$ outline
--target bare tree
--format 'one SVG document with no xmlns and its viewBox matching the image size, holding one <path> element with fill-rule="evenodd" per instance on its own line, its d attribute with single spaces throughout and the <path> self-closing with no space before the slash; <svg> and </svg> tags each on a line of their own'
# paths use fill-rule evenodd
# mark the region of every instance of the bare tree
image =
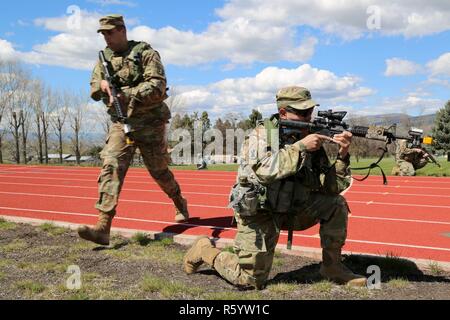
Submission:
<svg viewBox="0 0 450 320">
<path fill-rule="evenodd" d="M 170 110 L 172 114 L 177 114 L 186 112 L 185 111 L 186 101 L 184 96 L 183 96 L 178 92 L 177 88 L 171 88 L 170 93 L 169 91 L 170 95 L 164 102 L 166 103 Z"/>
<path fill-rule="evenodd" d="M 41 116 L 43 108 L 43 86 L 41 81 L 35 80 L 31 85 L 31 108 L 33 113 L 33 117 L 37 139 L 37 145 L 38 157 L 39 163 L 43 164 L 43 135 L 41 127 Z"/>
<path fill-rule="evenodd" d="M 60 102 L 55 103 L 53 111 L 51 112 L 51 116 L 49 117 L 51 126 L 54 128 L 56 136 L 57 136 L 58 140 L 59 159 L 60 163 L 63 163 L 63 132 L 67 117 L 69 113 L 68 108 L 70 101 L 70 94 L 66 91 L 61 98 L 60 94 L 56 99 Z M 49 91 L 47 94 L 50 95 Z"/>
<path fill-rule="evenodd" d="M 87 103 L 84 98 L 88 95 L 82 94 L 72 95 L 70 96 L 71 106 L 70 104 L 69 118 L 70 124 L 72 131 L 72 136 L 71 141 L 72 149 L 75 154 L 77 164 L 79 165 L 81 162 L 82 145 L 83 127 L 84 116 L 86 109 L 86 105 Z"/>
<path fill-rule="evenodd" d="M 15 121 L 17 122 L 17 114 L 16 116 L 16 120 L 13 119 L 12 113 L 15 107 L 16 102 L 18 102 L 17 95 L 21 90 L 24 90 L 25 83 L 24 79 L 26 79 L 25 71 L 19 63 L 14 61 L 0 61 L 0 129 L 1 127 L 2 120 L 7 112 L 9 113 L 8 121 L 10 126 Z M 0 130 L 0 163 L 3 163 L 3 155 L 2 151 L 3 145 L 3 137 L 7 131 L 4 130 Z M 15 160 L 20 162 L 20 153 L 18 157 L 18 142 L 16 144 L 16 149 Z M 18 132 L 17 124 L 12 126 L 16 129 L 13 134 Z M 16 143 L 19 138 L 17 133 L 16 138 Z"/>
<path fill-rule="evenodd" d="M 105 111 L 107 110 L 96 110 L 95 115 L 95 116 L 101 125 L 103 130 L 106 135 L 109 133 L 110 127 L 112 122 L 111 121 L 110 115 Z"/>
<path fill-rule="evenodd" d="M 29 127 L 29 112 L 28 108 L 30 100 L 28 94 L 27 89 L 29 82 L 27 78 L 22 74 L 16 73 L 15 76 L 18 80 L 18 86 L 11 96 L 9 107 L 10 113 L 9 123 L 11 131 L 15 141 L 16 151 L 14 156 L 16 163 L 20 164 L 20 143 L 22 142 L 22 153 L 26 164 L 27 160 L 27 139 Z M 19 132 L 20 128 L 22 132 Z"/>
</svg>

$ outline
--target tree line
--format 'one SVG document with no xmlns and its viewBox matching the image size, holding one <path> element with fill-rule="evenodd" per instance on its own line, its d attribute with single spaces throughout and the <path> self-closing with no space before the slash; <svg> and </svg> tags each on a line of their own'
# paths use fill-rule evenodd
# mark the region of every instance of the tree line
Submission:
<svg viewBox="0 0 450 320">
<path fill-rule="evenodd" d="M 56 90 L 47 85 L 40 79 L 33 77 L 30 71 L 17 61 L 0 61 L 0 164 L 9 159 L 18 164 L 22 163 L 26 164 L 32 161 L 43 163 L 49 163 L 49 153 L 59 154 L 59 162 L 63 163 L 63 154 L 66 152 L 74 154 L 79 165 L 82 154 L 86 152 L 90 146 L 84 135 L 88 129 L 84 122 L 89 101 L 89 96 L 83 92 L 75 93 L 68 91 Z"/>
<path fill-rule="evenodd" d="M 49 153 L 59 153 L 59 162 L 63 164 L 63 153 L 69 153 L 75 156 L 77 165 L 81 163 L 81 155 L 92 155 L 97 157 L 101 147 L 94 142 L 87 134 L 92 131 L 92 123 L 98 124 L 102 131 L 106 134 L 109 130 L 111 122 L 105 110 L 95 113 L 88 113 L 90 98 L 86 92 L 75 93 L 67 90 L 56 90 L 47 85 L 40 79 L 35 78 L 21 63 L 14 61 L 0 61 L 0 163 L 4 163 L 6 158 L 16 163 L 27 163 L 31 160 L 41 163 L 49 163 Z M 194 124 L 200 120 L 202 134 L 211 129 L 217 129 L 225 138 L 227 130 L 239 130 L 247 131 L 253 129 L 263 117 L 260 111 L 253 109 L 249 115 L 245 116 L 241 113 L 228 112 L 212 121 L 207 111 L 190 113 L 182 112 L 183 102 L 180 95 L 173 92 L 172 96 L 166 101 L 173 114 L 170 124 L 170 131 L 182 128 L 189 131 L 194 140 Z M 442 150 L 446 152 L 450 150 L 450 100 L 437 114 L 432 132 L 435 140 L 434 150 Z M 362 158 L 379 156 L 382 143 L 360 138 L 354 138 L 350 151 L 357 161 Z M 411 127 L 410 118 L 405 114 L 398 125 L 398 129 L 405 131 Z M 366 126 L 370 125 L 366 118 L 349 119 L 349 125 L 361 125 Z M 332 155 L 337 153 L 337 146 L 327 143 L 326 148 Z M 240 145 L 235 141 L 234 155 L 238 155 Z M 389 149 L 391 154 L 395 154 L 395 146 L 390 144 Z M 380 125 L 388 126 L 393 125 L 387 120 Z M 205 141 L 202 147 L 206 147 Z M 224 138 L 224 147 L 226 143 Z"/>
</svg>

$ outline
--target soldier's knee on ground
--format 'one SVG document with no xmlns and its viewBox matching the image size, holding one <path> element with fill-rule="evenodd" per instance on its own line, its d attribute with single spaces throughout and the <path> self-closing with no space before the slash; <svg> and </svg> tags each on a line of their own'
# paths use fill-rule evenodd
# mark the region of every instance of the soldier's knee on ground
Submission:
<svg viewBox="0 0 450 320">
<path fill-rule="evenodd" d="M 264 288 L 267 280 L 267 275 L 263 274 L 256 276 L 253 274 L 254 269 L 252 264 L 246 264 L 237 254 L 229 252 L 223 251 L 216 257 L 214 263 L 213 267 L 219 274 L 223 278 L 234 285 L 241 288 L 250 289 L 256 289 L 260 290 Z"/>
</svg>

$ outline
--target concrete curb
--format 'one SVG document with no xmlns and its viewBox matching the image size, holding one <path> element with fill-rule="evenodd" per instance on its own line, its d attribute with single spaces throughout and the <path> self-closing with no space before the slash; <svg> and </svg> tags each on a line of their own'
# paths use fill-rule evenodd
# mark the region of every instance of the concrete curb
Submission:
<svg viewBox="0 0 450 320">
<path fill-rule="evenodd" d="M 199 235 L 194 236 L 144 230 L 119 228 L 112 228 L 111 231 L 127 238 L 131 238 L 136 232 L 146 233 L 149 237 L 151 239 L 157 240 L 165 238 L 171 238 L 176 243 L 185 246 L 190 246 Z M 1 218 L 9 222 L 31 224 L 29 225 L 38 226 L 47 223 L 51 223 L 57 226 L 75 230 L 81 225 L 79 224 L 64 222 L 49 220 L 44 220 L 29 218 L 6 216 L 0 215 Z M 321 261 L 322 257 L 321 249 L 317 248 L 304 247 L 300 246 L 292 246 L 292 250 L 287 250 L 285 245 L 278 244 L 277 248 L 281 253 L 291 255 L 306 257 L 314 260 Z M 450 272 L 450 263 L 446 262 L 432 260 L 408 258 L 403 258 L 416 264 L 421 271 L 430 271 L 430 265 L 435 262 L 438 263 L 439 268 L 446 272 Z M 225 248 L 233 245 L 233 239 L 220 239 L 214 238 L 213 240 L 217 248 Z M 380 255 L 369 253 L 355 253 L 348 251 L 343 251 L 343 254 L 355 255 L 365 257 L 387 257 L 384 255 Z"/>
</svg>

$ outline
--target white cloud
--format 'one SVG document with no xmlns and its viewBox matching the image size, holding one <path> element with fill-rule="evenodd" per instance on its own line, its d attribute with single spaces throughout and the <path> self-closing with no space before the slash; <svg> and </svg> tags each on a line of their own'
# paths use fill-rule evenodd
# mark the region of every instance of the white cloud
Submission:
<svg viewBox="0 0 450 320">
<path fill-rule="evenodd" d="M 200 32 L 178 29 L 171 26 L 155 29 L 145 25 L 131 26 L 138 21 L 132 21 L 126 17 L 130 38 L 148 41 L 160 52 L 165 63 L 188 66 L 218 62 L 224 62 L 226 69 L 241 64 L 251 64 L 255 62 L 269 63 L 283 61 L 305 63 L 313 56 L 319 40 L 314 36 L 301 34 L 303 25 L 349 40 L 359 38 L 374 31 L 386 35 L 402 35 L 406 37 L 425 36 L 450 29 L 450 2 L 441 0 L 430 0 L 426 4 L 418 0 L 399 0 L 394 3 L 387 0 L 364 0 L 360 1 L 346 0 L 320 0 L 316 1 L 296 0 L 230 0 L 221 8 L 216 11 L 219 19 Z M 59 33 L 46 43 L 37 46 L 25 56 L 35 63 L 49 63 L 75 68 L 90 69 L 97 51 L 104 44 L 95 32 L 98 24 L 99 14 L 81 11 L 82 21 L 79 29 L 67 27 L 69 16 L 37 19 L 34 24 Z M 381 15 L 381 28 L 372 31 L 367 28 L 367 21 L 369 17 L 367 10 L 372 4 L 379 7 Z M 106 4 L 125 4 L 129 1 L 113 0 L 100 1 Z"/>
<path fill-rule="evenodd" d="M 16 58 L 16 52 L 14 48 L 13 47 L 12 43 L 2 39 L 0 39 L 0 60 L 8 60 Z"/>
<path fill-rule="evenodd" d="M 388 77 L 395 76 L 402 76 L 413 75 L 421 71 L 421 66 L 411 61 L 405 60 L 398 58 L 393 58 L 391 59 L 387 59 L 386 62 L 386 70 L 384 74 L 384 75 Z"/>
<path fill-rule="evenodd" d="M 341 37 L 348 40 L 358 38 L 373 31 L 368 29 L 367 22 L 370 15 L 366 12 L 370 6 L 376 6 L 380 13 L 380 29 L 372 30 L 385 35 L 402 35 L 408 38 L 411 37 L 429 35 L 450 29 L 450 3 L 445 0 L 433 0 L 425 2 L 418 0 L 398 0 L 394 2 L 389 0 L 363 0 L 359 1 L 349 0 L 318 0 L 314 1 L 298 0 L 280 0 L 275 2 L 271 0 L 231 0 L 221 9 L 217 10 L 219 16 L 226 20 L 238 16 L 244 16 L 249 20 L 257 22 L 264 21 L 270 25 L 278 24 L 296 26 L 307 25 Z"/>
<path fill-rule="evenodd" d="M 422 97 L 421 94 L 410 93 L 402 97 L 392 97 L 384 99 L 383 101 L 375 106 L 372 105 L 358 108 L 352 108 L 352 117 L 358 116 L 400 113 L 418 116 L 419 115 L 423 115 L 436 113 L 445 104 L 445 100 L 433 98 Z"/>
<path fill-rule="evenodd" d="M 302 62 L 309 60 L 312 56 L 318 40 L 313 37 L 305 37 L 300 44 L 295 44 L 293 32 L 285 27 L 270 26 L 260 23 L 252 23 L 242 17 L 224 22 L 218 22 L 210 25 L 206 31 L 197 34 L 191 31 L 183 31 L 170 27 L 155 29 L 145 26 L 139 26 L 129 31 L 130 38 L 149 42 L 160 52 L 167 63 L 188 66 L 208 63 L 220 60 L 227 60 L 234 64 L 250 64 L 256 62 L 271 62 L 279 60 Z"/>
<path fill-rule="evenodd" d="M 361 79 L 353 76 L 340 77 L 329 71 L 314 68 L 308 64 L 304 64 L 294 69 L 286 69 L 274 67 L 267 67 L 254 77 L 227 79 L 201 87 L 177 88 L 184 103 L 185 110 L 211 110 L 212 116 L 219 116 L 231 112 L 249 114 L 252 108 L 260 107 L 264 113 L 276 112 L 275 94 L 281 87 L 295 85 L 303 86 L 309 88 L 314 99 L 324 107 L 333 106 L 342 101 L 351 102 L 359 101 L 373 94 L 374 90 L 360 86 Z"/>
<path fill-rule="evenodd" d="M 450 76 L 450 52 L 443 54 L 439 57 L 438 58 L 427 63 L 427 66 L 432 76 L 441 75 L 445 75 Z"/>
</svg>

